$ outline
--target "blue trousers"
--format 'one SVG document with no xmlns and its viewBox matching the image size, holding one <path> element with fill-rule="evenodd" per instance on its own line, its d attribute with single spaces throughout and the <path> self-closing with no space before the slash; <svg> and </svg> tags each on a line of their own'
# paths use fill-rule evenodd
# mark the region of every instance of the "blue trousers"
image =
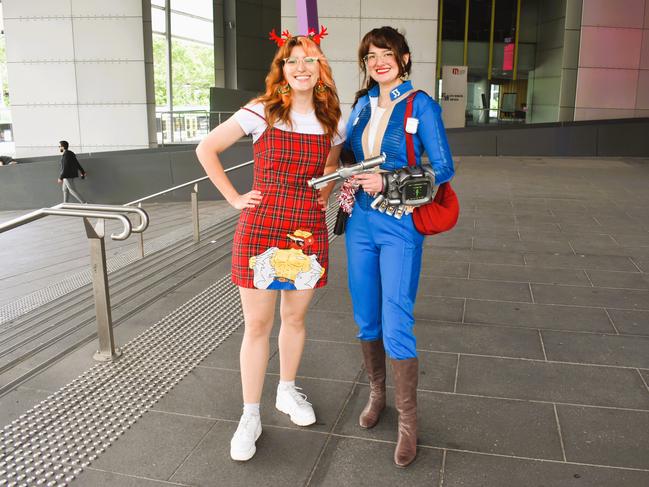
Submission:
<svg viewBox="0 0 649 487">
<path fill-rule="evenodd" d="M 377 211 L 369 207 L 370 197 L 361 191 L 345 230 L 347 251 L 349 287 L 352 299 L 354 319 L 359 328 L 358 338 L 366 341 L 383 340 L 386 352 L 391 359 L 401 360 L 417 357 L 413 314 L 421 266 L 422 245 L 424 238 L 414 227 L 411 215 L 406 215 L 400 220 Z"/>
</svg>

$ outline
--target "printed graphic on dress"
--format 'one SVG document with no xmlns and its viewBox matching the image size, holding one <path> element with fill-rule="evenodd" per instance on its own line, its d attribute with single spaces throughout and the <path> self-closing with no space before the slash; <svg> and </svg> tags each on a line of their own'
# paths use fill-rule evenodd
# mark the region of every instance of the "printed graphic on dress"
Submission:
<svg viewBox="0 0 649 487">
<path fill-rule="evenodd" d="M 253 282 L 256 288 L 261 289 L 286 290 L 297 290 L 312 289 L 325 272 L 325 268 L 320 265 L 315 254 L 308 255 L 303 252 L 316 243 L 312 233 L 306 230 L 298 229 L 291 234 L 287 234 L 289 241 L 289 248 L 283 249 L 276 247 L 271 247 L 261 254 L 249 258 L 249 268 L 254 270 Z"/>
</svg>

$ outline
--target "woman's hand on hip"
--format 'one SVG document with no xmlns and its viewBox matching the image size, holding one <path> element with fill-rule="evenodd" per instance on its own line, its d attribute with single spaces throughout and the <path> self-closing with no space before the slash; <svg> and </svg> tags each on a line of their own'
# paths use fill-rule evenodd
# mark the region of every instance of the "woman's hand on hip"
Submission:
<svg viewBox="0 0 649 487">
<path fill-rule="evenodd" d="M 242 195 L 237 195 L 233 200 L 229 202 L 235 209 L 241 210 L 247 208 L 253 208 L 261 203 L 262 195 L 260 191 L 256 190 L 251 190 L 251 191 Z"/>
<path fill-rule="evenodd" d="M 353 179 L 363 187 L 364 191 L 372 195 L 375 195 L 382 191 L 383 187 L 383 178 L 381 174 L 377 173 L 368 173 L 364 174 L 355 175 Z"/>
</svg>

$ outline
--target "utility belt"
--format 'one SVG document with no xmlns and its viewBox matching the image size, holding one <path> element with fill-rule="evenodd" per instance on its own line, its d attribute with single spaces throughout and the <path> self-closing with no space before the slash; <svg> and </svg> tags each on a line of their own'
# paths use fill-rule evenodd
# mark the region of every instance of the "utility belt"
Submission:
<svg viewBox="0 0 649 487">
<path fill-rule="evenodd" d="M 407 166 L 391 172 L 382 173 L 383 181 L 383 190 L 375 198 L 370 205 L 374 209 L 399 219 L 405 214 L 412 213 L 415 207 L 424 205 L 432 201 L 435 190 L 435 176 L 431 165 L 423 162 L 421 166 Z"/>
</svg>

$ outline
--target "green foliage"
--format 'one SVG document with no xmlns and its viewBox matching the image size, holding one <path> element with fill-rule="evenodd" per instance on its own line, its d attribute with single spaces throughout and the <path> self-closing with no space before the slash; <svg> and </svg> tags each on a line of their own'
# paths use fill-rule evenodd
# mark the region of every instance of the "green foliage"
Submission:
<svg viewBox="0 0 649 487">
<path fill-rule="evenodd" d="M 173 86 L 173 106 L 200 106 L 209 107 L 209 90 L 214 84 L 214 63 L 213 48 L 200 44 L 172 38 L 172 64 Z M 153 42 L 155 95 L 157 107 L 167 105 L 166 74 L 166 41 L 163 35 L 153 35 Z"/>
</svg>

